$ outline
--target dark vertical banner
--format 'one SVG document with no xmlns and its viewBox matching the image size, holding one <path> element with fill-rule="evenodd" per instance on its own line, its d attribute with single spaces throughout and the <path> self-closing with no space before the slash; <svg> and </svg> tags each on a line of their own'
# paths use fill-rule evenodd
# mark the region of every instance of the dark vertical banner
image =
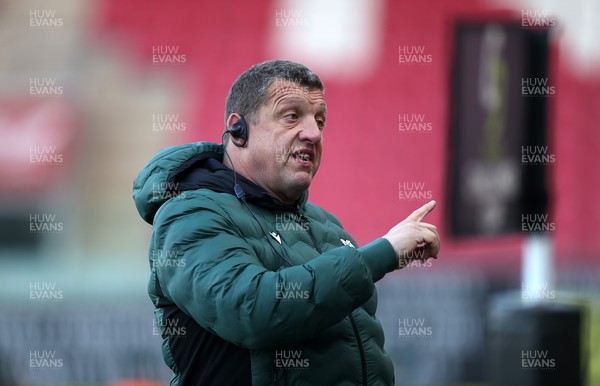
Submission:
<svg viewBox="0 0 600 386">
<path fill-rule="evenodd" d="M 517 24 L 482 23 L 478 24 L 460 24 L 456 27 L 451 94 L 450 160 L 449 164 L 450 228 L 454 236 L 471 236 L 498 235 L 522 232 L 523 213 L 545 213 L 546 204 L 545 163 L 543 162 L 527 162 L 527 154 L 533 154 L 533 161 L 546 144 L 546 111 L 548 92 L 542 87 L 547 86 L 548 31 L 525 29 Z"/>
</svg>

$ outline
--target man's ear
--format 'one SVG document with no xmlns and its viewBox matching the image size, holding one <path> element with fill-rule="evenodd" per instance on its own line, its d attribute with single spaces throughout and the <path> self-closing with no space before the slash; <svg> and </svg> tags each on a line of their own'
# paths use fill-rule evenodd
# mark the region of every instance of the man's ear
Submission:
<svg viewBox="0 0 600 386">
<path fill-rule="evenodd" d="M 238 114 L 236 113 L 231 113 L 228 117 L 226 122 L 227 130 L 229 130 L 232 126 L 234 124 L 240 121 L 240 118 Z"/>
<path fill-rule="evenodd" d="M 229 132 L 231 141 L 233 142 L 236 147 L 243 147 L 246 145 L 248 138 L 248 129 L 246 121 L 243 117 L 236 113 L 231 113 L 226 121 L 227 127 L 227 131 Z"/>
</svg>

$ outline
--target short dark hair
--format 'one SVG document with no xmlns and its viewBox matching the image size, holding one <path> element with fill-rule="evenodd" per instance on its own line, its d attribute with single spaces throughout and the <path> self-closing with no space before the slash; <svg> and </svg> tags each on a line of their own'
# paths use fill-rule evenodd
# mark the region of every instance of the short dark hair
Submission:
<svg viewBox="0 0 600 386">
<path fill-rule="evenodd" d="M 285 60 L 270 60 L 252 66 L 238 77 L 232 85 L 228 94 L 225 107 L 225 127 L 228 117 L 233 113 L 237 113 L 243 115 L 248 120 L 255 123 L 259 109 L 263 104 L 267 97 L 267 91 L 273 82 L 277 80 L 291 81 L 303 87 L 310 89 L 318 89 L 324 92 L 324 87 L 319 77 L 305 66 L 299 63 Z"/>
</svg>

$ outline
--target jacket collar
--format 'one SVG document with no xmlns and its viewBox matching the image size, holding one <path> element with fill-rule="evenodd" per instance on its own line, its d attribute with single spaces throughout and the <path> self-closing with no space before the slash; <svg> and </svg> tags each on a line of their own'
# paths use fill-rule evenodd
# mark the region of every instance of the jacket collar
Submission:
<svg viewBox="0 0 600 386">
<path fill-rule="evenodd" d="M 186 161 L 181 166 L 170 173 L 167 179 L 167 187 L 173 187 L 173 192 L 177 194 L 189 190 L 204 188 L 221 193 L 227 193 L 235 195 L 234 186 L 236 182 L 241 186 L 245 193 L 245 197 L 248 202 L 271 210 L 301 212 L 308 198 L 308 191 L 304 192 L 294 205 L 284 204 L 253 182 L 241 175 L 234 172 L 222 163 L 223 159 L 222 144 L 219 151 L 210 151 L 197 154 Z"/>
</svg>

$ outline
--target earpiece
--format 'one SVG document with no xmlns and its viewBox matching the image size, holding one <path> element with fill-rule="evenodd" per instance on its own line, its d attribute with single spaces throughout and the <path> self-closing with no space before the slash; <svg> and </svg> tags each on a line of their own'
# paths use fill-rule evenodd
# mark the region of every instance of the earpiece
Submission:
<svg viewBox="0 0 600 386">
<path fill-rule="evenodd" d="M 232 141 L 236 147 L 244 147 L 247 141 L 248 135 L 248 129 L 247 124 L 243 115 L 239 115 L 240 120 L 232 125 L 230 129 L 226 130 L 228 131 L 232 137 L 237 138 L 243 141 L 239 143 Z"/>
</svg>

